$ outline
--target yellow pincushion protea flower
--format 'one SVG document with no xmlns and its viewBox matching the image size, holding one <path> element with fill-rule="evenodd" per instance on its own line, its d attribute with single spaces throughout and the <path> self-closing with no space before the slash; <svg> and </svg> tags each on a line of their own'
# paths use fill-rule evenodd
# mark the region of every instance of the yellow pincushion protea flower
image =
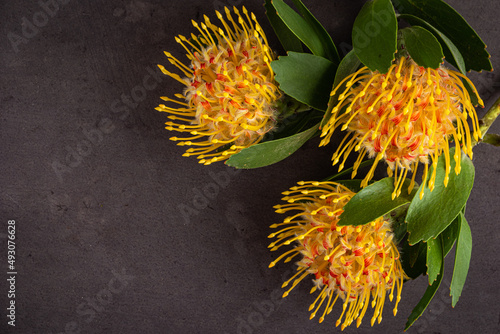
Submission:
<svg viewBox="0 0 500 334">
<path fill-rule="evenodd" d="M 453 138 L 455 145 L 460 146 L 472 159 L 472 146 L 468 118 L 471 119 L 473 136 L 477 141 L 481 134 L 476 113 L 469 95 L 460 78 L 466 79 L 477 95 L 474 85 L 461 73 L 441 67 L 437 69 L 424 68 L 416 64 L 413 60 L 401 56 L 390 68 L 387 74 L 370 71 L 366 66 L 346 78 L 332 92 L 332 96 L 339 93 L 339 101 L 332 111 L 331 118 L 322 130 L 320 146 L 327 145 L 336 128 L 349 131 L 332 157 L 334 165 L 341 161 L 339 171 L 343 168 L 345 162 L 352 150 L 359 151 L 359 155 L 354 165 L 353 178 L 363 158 L 367 153 L 370 158 L 375 157 L 375 162 L 363 181 L 362 186 L 366 186 L 371 178 L 379 161 L 383 158 L 388 165 L 388 175 L 395 175 L 395 187 L 393 198 L 399 195 L 408 171 L 414 172 L 409 192 L 413 189 L 418 163 L 424 163 L 423 181 L 427 178 L 429 162 L 437 166 L 438 157 L 444 152 L 446 171 L 444 186 L 448 184 L 450 168 L 449 138 Z M 457 149 L 454 158 L 456 162 L 455 173 L 460 174 L 461 149 Z M 432 191 L 434 187 L 436 167 L 427 184 Z M 336 91 L 346 82 L 346 88 L 342 93 Z"/>
<path fill-rule="evenodd" d="M 174 122 L 166 122 L 166 129 L 191 135 L 183 138 L 172 137 L 171 140 L 179 141 L 178 145 L 191 146 L 183 156 L 195 156 L 206 165 L 229 158 L 233 154 L 262 140 L 263 136 L 275 126 L 277 114 L 274 104 L 282 96 L 276 85 L 270 63 L 273 59 L 273 54 L 267 45 L 267 39 L 254 14 L 250 13 L 243 6 L 241 15 L 237 8 L 233 8 L 235 19 L 225 7 L 226 21 L 218 11 L 215 11 L 223 27 L 218 27 L 211 23 L 208 17 L 204 16 L 204 23 L 191 22 L 200 35 L 191 34 L 191 39 L 181 36 L 176 37 L 176 41 L 182 45 L 187 52 L 187 57 L 190 62 L 189 66 L 184 64 L 169 53 L 165 52 L 171 64 L 175 65 L 183 74 L 184 78 L 167 70 L 158 64 L 163 73 L 187 86 L 182 93 L 174 96 L 185 101 L 162 97 L 164 101 L 175 103 L 178 107 L 170 107 L 162 104 L 155 109 L 171 114 L 170 118 Z"/>
<path fill-rule="evenodd" d="M 343 317 L 342 330 L 355 320 L 358 328 L 370 304 L 375 309 L 371 322 L 372 327 L 377 318 L 379 323 L 382 319 L 382 312 L 387 292 L 390 290 L 389 299 L 393 301 L 394 291 L 397 285 L 397 296 L 393 313 L 396 315 L 401 295 L 403 280 L 406 276 L 401 265 L 399 252 L 393 241 L 393 235 L 388 222 L 381 218 L 363 226 L 337 226 L 343 208 L 355 193 L 341 185 L 333 182 L 299 182 L 297 186 L 283 193 L 288 204 L 275 206 L 276 212 L 283 213 L 293 210 L 299 212 L 294 215 L 287 217 L 283 223 L 271 225 L 271 228 L 284 227 L 268 237 L 278 239 L 269 245 L 272 251 L 295 242 L 297 246 L 283 254 L 271 263 L 269 267 L 273 267 L 277 262 L 286 257 L 284 262 L 288 262 L 297 255 L 301 256 L 296 274 L 284 283 L 282 287 L 291 286 L 283 295 L 284 298 L 301 281 L 310 274 L 315 276 L 311 293 L 319 289 L 319 294 L 308 310 L 312 311 L 311 320 L 325 304 L 319 322 L 323 321 L 326 314 L 330 313 L 339 296 L 343 301 L 342 312 L 335 325 L 341 325 Z"/>
</svg>

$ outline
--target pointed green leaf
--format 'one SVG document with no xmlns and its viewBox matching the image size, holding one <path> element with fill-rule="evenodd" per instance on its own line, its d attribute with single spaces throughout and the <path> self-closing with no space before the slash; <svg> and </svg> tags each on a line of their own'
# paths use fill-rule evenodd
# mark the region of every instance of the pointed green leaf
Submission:
<svg viewBox="0 0 500 334">
<path fill-rule="evenodd" d="M 231 156 L 226 162 L 227 165 L 237 168 L 245 169 L 249 169 L 262 167 L 276 163 L 288 157 L 297 150 L 309 139 L 317 132 L 319 124 L 317 124 L 309 129 L 300 133 L 285 138 L 254 145 L 244 149 L 240 152 Z"/>
<path fill-rule="evenodd" d="M 473 106 L 477 107 L 479 103 L 478 97 L 477 93 L 470 83 L 466 80 L 462 78 L 461 77 L 462 82 L 468 93 L 470 97 L 470 100 L 473 105 Z"/>
<path fill-rule="evenodd" d="M 382 73 L 386 73 L 391 65 L 396 51 L 397 43 L 397 22 L 395 12 L 390 0 L 369 0 L 363 7 L 355 20 L 352 35 L 353 48 L 360 61 L 373 71 L 377 70 Z"/>
<path fill-rule="evenodd" d="M 478 71 L 485 70 L 492 70 L 492 66 L 489 57 L 489 53 L 485 50 L 486 46 L 482 40 L 464 18 L 449 5 L 441 0 L 392 0 L 399 12 L 403 14 L 410 14 L 420 18 L 426 21 L 447 36 L 456 46 L 462 55 L 465 63 L 465 67 L 467 71 L 472 70 Z"/>
<path fill-rule="evenodd" d="M 451 250 L 454 244 L 457 239 L 460 225 L 460 213 L 449 226 L 440 234 L 442 238 L 443 244 L 444 253 L 444 257 L 446 257 Z"/>
<path fill-rule="evenodd" d="M 402 246 L 401 259 L 403 269 L 407 276 L 413 279 L 418 277 L 426 272 L 426 248 L 425 244 L 421 242 L 411 247 L 405 239 Z"/>
<path fill-rule="evenodd" d="M 344 79 L 348 76 L 353 73 L 358 69 L 361 64 L 361 62 L 352 49 L 342 60 L 338 68 L 335 76 L 334 85 L 336 86 L 337 85 Z"/>
<path fill-rule="evenodd" d="M 302 44 L 300 40 L 295 35 L 286 25 L 283 21 L 277 14 L 276 10 L 272 4 L 272 0 L 265 0 L 265 4 L 264 6 L 266 10 L 266 15 L 273 29 L 281 43 L 285 51 L 303 52 Z"/>
<path fill-rule="evenodd" d="M 282 56 L 277 60 L 272 62 L 271 66 L 275 74 L 275 79 L 280 85 L 280 89 L 290 96 L 301 102 L 319 110 L 326 110 L 337 66 L 325 58 L 306 53 L 289 52 L 287 56 Z"/>
<path fill-rule="evenodd" d="M 417 305 L 413 310 L 409 317 L 405 326 L 405 331 L 409 329 L 413 324 L 421 315 L 429 304 L 439 287 L 441 283 L 444 273 L 444 261 L 442 261 L 439 273 L 436 280 L 427 288 L 422 298 Z"/>
<path fill-rule="evenodd" d="M 339 65 L 336 72 L 334 81 L 333 88 L 336 88 L 338 84 L 348 76 L 356 71 L 359 67 L 362 64 L 352 49 L 342 60 Z M 328 107 L 327 111 L 324 116 L 320 126 L 320 129 L 327 123 L 330 117 L 331 112 L 334 107 L 338 102 L 338 97 L 345 89 L 345 83 L 342 86 L 338 88 L 335 95 L 331 96 L 328 103 Z"/>
<path fill-rule="evenodd" d="M 444 56 L 443 51 L 439 42 L 433 34 L 424 28 L 417 26 L 401 29 L 401 33 L 404 45 L 413 60 L 419 65 L 428 68 L 437 69 L 443 61 Z"/>
<path fill-rule="evenodd" d="M 343 208 L 344 212 L 340 216 L 338 223 L 339 226 L 343 226 L 350 225 L 354 226 L 367 224 L 401 206 L 410 203 L 416 192 L 415 188 L 410 195 L 407 191 L 403 191 L 399 197 L 396 197 L 393 201 L 392 196 L 394 189 L 394 178 L 385 178 L 364 188 L 355 195 L 351 199 Z M 404 183 L 402 189 L 407 189 L 410 182 L 407 178 Z"/>
<path fill-rule="evenodd" d="M 277 12 L 277 14 L 283 21 L 288 28 L 310 49 L 313 54 L 330 60 L 334 62 L 338 60 L 338 55 L 334 45 L 330 38 L 325 39 L 325 35 L 318 31 L 318 26 L 311 25 L 308 21 L 301 16 L 290 7 L 282 0 L 272 0 L 272 3 Z"/>
<path fill-rule="evenodd" d="M 405 219 L 409 203 L 395 209 L 385 216 L 391 223 L 391 229 L 394 235 L 394 240 L 395 244 L 399 244 L 404 238 L 407 234 L 406 224 Z"/>
<path fill-rule="evenodd" d="M 275 140 L 292 136 L 305 130 L 316 124 L 318 119 L 321 117 L 321 112 L 316 110 L 310 110 L 304 111 L 298 111 L 287 117 L 283 119 L 278 121 L 275 128 L 264 136 L 262 143 L 265 142 Z M 293 109 L 293 105 L 289 107 Z"/>
<path fill-rule="evenodd" d="M 450 289 L 450 293 L 452 297 L 452 307 L 455 307 L 458 301 L 465 283 L 469 267 L 471 256 L 472 240 L 471 231 L 463 213 L 460 213 L 460 225 L 455 256 L 455 260 L 453 274 Z"/>
<path fill-rule="evenodd" d="M 407 14 L 403 14 L 399 16 L 399 17 L 404 19 L 414 26 L 418 26 L 426 28 L 440 41 L 446 61 L 447 61 L 458 69 L 462 74 L 466 75 L 465 65 L 464 60 L 460 52 L 453 42 L 441 32 L 429 23 L 422 19 L 412 15 Z"/>
<path fill-rule="evenodd" d="M 433 284 L 439 274 L 441 267 L 443 264 L 443 250 L 442 239 L 438 236 L 437 238 L 429 240 L 426 245 L 427 247 L 427 253 L 426 262 L 429 285 Z"/>
<path fill-rule="evenodd" d="M 436 174 L 434 190 L 431 192 L 427 185 L 427 181 L 420 185 L 419 192 L 424 188 L 424 195 L 421 200 L 418 195 L 414 197 L 408 210 L 408 214 L 406 219 L 408 223 L 409 240 L 410 244 L 414 244 L 422 240 L 426 241 L 437 236 L 449 226 L 463 208 L 469 196 L 473 185 L 474 177 L 474 167 L 471 160 L 461 151 L 461 171 L 459 175 L 454 173 L 455 163 L 453 157 L 455 152 L 455 148 L 450 148 L 450 166 L 449 181 L 447 187 L 444 186 L 445 170 L 445 162 L 444 153 L 439 157 Z M 432 175 L 433 168 L 431 166 L 428 176 Z"/>
<path fill-rule="evenodd" d="M 458 49 L 452 41 L 443 33 L 426 21 L 422 19 L 412 15 L 406 14 L 401 14 L 399 17 L 404 19 L 410 23 L 410 24 L 420 26 L 426 28 L 440 41 L 446 61 L 457 68 L 463 75 L 466 75 L 466 69 L 464 60 L 462 55 Z M 464 86 L 467 90 L 471 99 L 471 103 L 475 106 L 479 105 L 478 104 L 478 97 L 467 80 L 462 79 Z"/>
<path fill-rule="evenodd" d="M 299 0 L 293 0 L 294 3 L 301 15 L 314 30 L 316 34 L 321 40 L 327 52 L 328 56 L 327 58 L 333 62 L 338 65 L 340 62 L 340 57 L 331 37 L 325 29 L 320 23 L 312 14 L 306 6 Z"/>
</svg>

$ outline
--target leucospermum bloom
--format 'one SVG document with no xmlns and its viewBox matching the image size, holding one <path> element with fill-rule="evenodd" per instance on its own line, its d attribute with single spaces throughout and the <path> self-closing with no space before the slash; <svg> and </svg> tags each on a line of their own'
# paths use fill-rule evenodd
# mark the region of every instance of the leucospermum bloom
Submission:
<svg viewBox="0 0 500 334">
<path fill-rule="evenodd" d="M 192 34 L 190 39 L 180 35 L 175 40 L 185 48 L 190 65 L 186 65 L 166 51 L 165 53 L 171 64 L 175 65 L 182 73 L 184 77 L 166 70 L 164 66 L 158 65 L 163 73 L 185 85 L 184 94 L 175 94 L 176 99 L 162 97 L 162 99 L 177 106 L 160 105 L 157 110 L 169 113 L 172 121 L 166 123 L 168 130 L 185 133 L 189 136 L 182 138 L 174 137 L 170 138 L 182 146 L 191 146 L 183 156 L 197 156 L 201 163 L 208 164 L 226 159 L 243 149 L 261 141 L 264 135 L 274 127 L 277 117 L 275 102 L 282 96 L 276 85 L 270 63 L 273 59 L 273 54 L 268 46 L 267 39 L 254 14 L 250 13 L 243 6 L 241 14 L 238 9 L 233 8 L 234 15 L 225 7 L 226 20 L 217 10 L 217 16 L 221 22 L 222 28 L 212 24 L 206 15 L 203 23 L 191 22 L 198 31 L 199 35 Z"/>
<path fill-rule="evenodd" d="M 297 273 L 284 283 L 282 287 L 292 286 L 283 294 L 283 298 L 308 275 L 314 275 L 312 292 L 319 290 L 319 294 L 308 310 L 312 312 L 310 320 L 322 309 L 322 314 L 318 321 L 323 321 L 326 314 L 331 312 L 338 298 L 343 300 L 342 312 L 336 323 L 342 330 L 355 320 L 358 328 L 369 306 L 375 309 L 371 322 L 372 326 L 377 319 L 380 324 L 387 291 L 389 291 L 389 300 L 393 300 L 395 289 L 397 295 L 393 314 L 397 314 L 397 307 L 401 297 L 402 286 L 405 275 L 401 265 L 399 252 L 394 242 L 389 222 L 381 218 L 363 226 L 337 226 L 343 208 L 355 193 L 341 185 L 333 182 L 299 182 L 297 186 L 283 193 L 288 204 L 274 206 L 277 213 L 284 213 L 290 211 L 298 211 L 297 213 L 286 218 L 283 223 L 271 225 L 271 228 L 282 228 L 268 237 L 277 239 L 268 246 L 274 251 L 285 245 L 295 244 L 294 248 L 284 253 L 271 263 L 269 267 L 273 267 L 279 261 L 285 258 L 284 262 L 288 262 L 296 256 L 300 256 Z"/>
<path fill-rule="evenodd" d="M 354 165 L 353 178 L 365 154 L 371 158 L 375 157 L 375 162 L 363 181 L 362 186 L 366 186 L 380 160 L 384 159 L 388 165 L 388 175 L 395 175 L 395 187 L 393 198 L 399 195 L 408 171 L 414 172 L 409 191 L 413 188 L 416 173 L 419 162 L 424 164 L 423 181 L 427 176 L 430 162 L 436 167 L 439 156 L 444 152 L 446 171 L 444 182 L 445 187 L 448 183 L 450 169 L 449 138 L 453 139 L 456 146 L 461 147 L 472 159 L 472 146 L 468 118 L 471 119 L 473 136 L 477 141 L 481 134 L 476 113 L 469 95 L 460 78 L 467 81 L 477 95 L 474 85 L 460 73 L 441 66 L 437 69 L 423 68 L 409 58 L 400 57 L 390 68 L 387 74 L 370 71 L 366 66 L 346 78 L 332 91 L 332 95 L 338 94 L 338 103 L 332 110 L 331 118 L 322 130 L 320 146 L 326 145 L 337 127 L 349 131 L 332 157 L 334 165 L 340 161 L 340 170 L 353 149 L 360 152 Z M 460 173 L 461 150 L 457 149 L 454 156 L 456 174 Z M 435 168 L 427 183 L 431 191 L 434 187 L 436 172 Z M 346 86 L 345 91 L 338 91 L 344 82 Z"/>
</svg>

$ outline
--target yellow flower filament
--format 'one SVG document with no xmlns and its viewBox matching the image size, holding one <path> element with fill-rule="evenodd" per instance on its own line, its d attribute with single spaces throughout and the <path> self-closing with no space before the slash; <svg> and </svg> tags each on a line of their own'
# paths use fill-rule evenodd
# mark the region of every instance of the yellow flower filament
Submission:
<svg viewBox="0 0 500 334">
<path fill-rule="evenodd" d="M 337 226 L 343 208 L 355 194 L 340 184 L 332 182 L 308 182 L 300 181 L 298 185 L 283 193 L 285 201 L 292 204 L 278 205 L 274 207 L 278 213 L 285 213 L 289 211 L 300 211 L 286 218 L 283 223 L 271 225 L 271 229 L 281 227 L 279 231 L 269 234 L 270 238 L 278 238 L 268 246 L 274 251 L 295 241 L 297 246 L 281 255 L 268 266 L 272 267 L 283 258 L 288 262 L 297 255 L 301 255 L 297 273 L 281 286 L 286 287 L 293 281 L 292 286 L 283 294 L 284 298 L 306 277 L 311 274 L 315 276 L 311 293 L 321 290 L 316 299 L 310 306 L 311 319 L 324 307 L 319 322 L 323 322 L 326 315 L 330 313 L 339 297 L 343 300 L 342 312 L 336 323 L 342 330 L 356 320 L 356 325 L 359 327 L 364 316 L 371 297 L 374 314 L 371 320 L 371 326 L 377 320 L 380 324 L 386 294 L 389 290 L 389 300 L 393 300 L 395 287 L 397 286 L 397 296 L 393 312 L 396 316 L 398 304 L 401 298 L 403 279 L 406 278 L 399 259 L 399 252 L 394 242 L 389 223 L 381 218 L 363 226 Z"/>
<path fill-rule="evenodd" d="M 169 53 L 165 52 L 171 64 L 181 71 L 184 77 L 169 71 L 162 65 L 158 65 L 162 72 L 186 86 L 183 93 L 174 95 L 180 100 L 162 97 L 170 106 L 161 104 L 155 110 L 169 113 L 172 121 L 166 123 L 166 129 L 183 133 L 189 136 L 180 138 L 174 137 L 169 138 L 182 146 L 191 146 L 183 156 L 198 156 L 199 162 L 206 165 L 226 159 L 245 148 L 257 143 L 275 126 L 277 114 L 274 103 L 281 97 L 281 93 L 277 87 L 270 64 L 274 56 L 267 45 L 267 39 L 256 19 L 254 13 L 249 14 L 244 6 L 242 15 L 237 8 L 233 8 L 233 14 L 225 7 L 226 18 L 216 10 L 217 17 L 221 21 L 223 28 L 218 27 L 211 23 L 208 17 L 204 16 L 204 22 L 200 23 L 192 21 L 194 27 L 198 30 L 199 36 L 192 34 L 190 40 L 183 36 L 176 37 L 176 41 L 183 46 L 190 64 L 186 65 Z"/>
<path fill-rule="evenodd" d="M 447 186 L 450 170 L 449 141 L 450 137 L 472 159 L 472 149 L 468 119 L 471 119 L 473 137 L 477 140 L 481 136 L 478 119 L 469 95 L 460 78 L 467 81 L 477 95 L 474 85 L 462 74 L 442 67 L 434 69 L 420 67 L 413 60 L 401 57 L 390 68 L 387 74 L 372 72 L 366 67 L 347 77 L 333 90 L 331 95 L 339 94 L 338 104 L 333 107 L 331 117 L 322 130 L 320 147 L 328 144 L 335 130 L 339 128 L 348 132 L 332 158 L 334 165 L 340 162 L 339 171 L 343 169 L 345 162 L 352 151 L 359 151 L 360 156 L 367 155 L 371 158 L 375 157 L 375 163 L 363 180 L 362 187 L 366 186 L 370 180 L 379 161 L 383 159 L 388 165 L 389 176 L 395 175 L 395 187 L 393 198 L 399 195 L 408 171 L 415 173 L 419 162 L 426 165 L 423 180 L 428 176 L 428 164 L 435 166 L 427 184 L 432 191 L 435 184 L 436 168 L 439 156 L 444 153 L 446 170 L 444 185 Z M 454 155 L 456 163 L 455 174 L 460 172 L 460 153 Z M 362 158 L 358 159 L 354 165 L 353 178 Z M 414 183 L 414 174 L 408 191 L 411 192 Z M 345 82 L 346 86 L 345 91 L 338 91 Z"/>
</svg>

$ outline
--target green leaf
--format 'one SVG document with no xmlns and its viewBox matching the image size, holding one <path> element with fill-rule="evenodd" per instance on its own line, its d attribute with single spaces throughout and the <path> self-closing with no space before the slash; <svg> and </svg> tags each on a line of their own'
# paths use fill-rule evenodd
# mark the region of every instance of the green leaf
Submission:
<svg viewBox="0 0 500 334">
<path fill-rule="evenodd" d="M 457 68 L 462 74 L 466 75 L 465 65 L 464 60 L 462 55 L 458 49 L 453 42 L 440 31 L 433 26 L 429 23 L 422 19 L 412 15 L 407 14 L 403 14 L 399 16 L 399 17 L 404 19 L 414 26 L 418 26 L 428 28 L 431 33 L 440 41 L 443 51 L 446 60 L 451 64 Z"/>
<path fill-rule="evenodd" d="M 452 41 L 443 33 L 426 21 L 418 17 L 412 15 L 406 14 L 401 14 L 399 17 L 404 19 L 410 23 L 410 24 L 428 28 L 431 33 L 440 41 L 443 51 L 445 58 L 450 64 L 454 66 L 464 75 L 466 75 L 466 69 L 464 59 L 461 53 Z M 461 79 L 465 87 L 468 92 L 471 99 L 471 103 L 475 106 L 479 105 L 478 104 L 478 97 L 471 86 L 467 80 Z"/>
<path fill-rule="evenodd" d="M 473 89 L 472 85 L 466 80 L 462 78 L 461 77 L 462 82 L 468 93 L 472 104 L 477 107 L 479 103 L 477 92 Z"/>
<path fill-rule="evenodd" d="M 299 112 L 295 113 L 284 119 L 279 121 L 275 128 L 264 136 L 262 143 L 265 142 L 279 139 L 289 137 L 305 130 L 316 124 L 318 119 L 321 117 L 321 112 L 316 110 L 310 110 L 307 112 Z"/>
<path fill-rule="evenodd" d="M 300 133 L 298 133 L 289 137 L 257 144 L 244 149 L 240 152 L 231 156 L 226 162 L 227 165 L 237 168 L 245 169 L 249 169 L 262 167 L 276 163 L 286 158 L 301 147 L 306 141 L 316 134 L 319 123 L 309 129 Z"/>
<path fill-rule="evenodd" d="M 393 200 L 392 195 L 394 188 L 394 178 L 385 178 L 364 188 L 355 195 L 351 199 L 343 208 L 344 212 L 339 217 L 338 225 L 343 226 L 350 225 L 355 226 L 367 224 L 401 206 L 410 203 L 416 192 L 415 188 L 410 195 L 405 191 Z M 406 179 L 403 185 L 403 189 L 408 187 L 410 180 Z"/>
<path fill-rule="evenodd" d="M 442 240 L 440 236 L 434 239 L 430 239 L 427 243 L 427 253 L 426 262 L 429 285 L 433 284 L 440 272 L 441 266 L 442 268 L 444 258 L 443 255 L 443 247 Z"/>
<path fill-rule="evenodd" d="M 440 285 L 444 274 L 444 261 L 442 261 L 439 273 L 436 280 L 427 288 L 422 298 L 417 305 L 413 310 L 409 317 L 405 326 L 405 331 L 409 329 L 415 321 L 419 318 L 426 308 L 434 296 Z"/>
<path fill-rule="evenodd" d="M 275 79 L 280 85 L 281 90 L 290 96 L 301 102 L 319 110 L 326 110 L 337 66 L 325 58 L 306 53 L 289 52 L 287 56 L 282 56 L 277 60 L 272 62 L 271 66 L 275 74 Z"/>
<path fill-rule="evenodd" d="M 264 6 L 266 10 L 266 15 L 273 29 L 281 43 L 285 51 L 303 52 L 302 44 L 300 40 L 295 35 L 286 25 L 283 21 L 277 14 L 276 10 L 272 4 L 272 0 L 265 0 L 265 4 Z"/>
<path fill-rule="evenodd" d="M 444 254 L 443 252 L 445 258 L 451 250 L 454 244 L 457 239 L 460 225 L 460 213 L 449 226 L 440 234 L 442 238 L 443 244 Z"/>
<path fill-rule="evenodd" d="M 276 119 L 277 122 L 275 126 L 272 130 L 267 132 L 261 142 L 264 142 L 288 137 L 309 128 L 317 123 L 319 119 L 321 119 L 324 113 L 320 111 L 315 110 L 308 106 L 287 95 L 285 95 L 277 101 L 276 100 L 274 107 L 278 116 Z"/>
<path fill-rule="evenodd" d="M 455 255 L 455 260 L 453 274 L 450 289 L 450 293 L 452 297 L 452 307 L 455 307 L 458 301 L 465 283 L 469 267 L 471 256 L 472 240 L 471 231 L 463 213 L 460 213 L 460 225 L 456 250 Z"/>
<path fill-rule="evenodd" d="M 418 277 L 426 272 L 426 249 L 425 245 L 421 242 L 413 246 L 409 245 L 405 238 L 403 245 L 402 244 L 401 259 L 403 269 L 407 276 L 413 279 Z"/>
<path fill-rule="evenodd" d="M 320 23 L 312 14 L 304 4 L 299 0 L 293 0 L 294 3 L 301 15 L 314 30 L 317 36 L 319 36 L 327 52 L 328 56 L 327 58 L 333 62 L 338 65 L 340 62 L 340 57 L 331 37 L 325 29 Z"/>
<path fill-rule="evenodd" d="M 354 23 L 352 35 L 353 48 L 356 54 L 363 64 L 373 71 L 377 70 L 381 73 L 386 73 L 392 64 L 397 46 L 397 22 L 393 6 L 389 0 L 370 0 L 365 4 L 356 18 Z"/>
<path fill-rule="evenodd" d="M 356 71 L 359 67 L 362 64 L 352 49 L 342 60 L 339 65 L 336 72 L 334 81 L 333 88 L 336 88 L 338 84 L 348 76 Z M 345 83 L 337 89 L 335 95 L 331 96 L 328 103 L 328 107 L 327 111 L 324 116 L 320 126 L 320 129 L 327 123 L 331 115 L 331 111 L 338 102 L 338 97 L 345 89 L 346 86 Z"/>
<path fill-rule="evenodd" d="M 305 19 L 296 12 L 284 2 L 281 0 L 272 0 L 272 3 L 277 12 L 277 15 L 282 19 L 284 23 L 311 51 L 315 55 L 326 58 L 335 63 L 338 59 L 338 55 L 335 47 L 328 34 L 328 38 L 326 38 L 320 30 L 324 30 L 323 28 L 319 29 L 317 25 L 313 25 L 309 22 L 312 18 Z"/>
<path fill-rule="evenodd" d="M 426 21 L 447 36 L 456 46 L 462 55 L 465 63 L 465 67 L 466 71 L 473 70 L 478 71 L 485 70 L 492 71 L 492 66 L 489 57 L 489 53 L 485 50 L 486 46 L 482 40 L 464 18 L 449 5 L 441 0 L 392 0 L 399 12 L 403 14 L 410 14 L 420 18 Z"/>
<path fill-rule="evenodd" d="M 391 221 L 391 229 L 394 234 L 394 240 L 395 244 L 399 244 L 404 238 L 407 234 L 406 224 L 405 219 L 407 211 L 409 205 L 407 204 L 397 208 L 386 215 L 387 220 Z"/>
<path fill-rule="evenodd" d="M 469 196 L 473 185 L 474 177 L 474 167 L 471 160 L 461 151 L 461 171 L 459 175 L 454 173 L 455 163 L 454 157 L 455 148 L 450 148 L 450 165 L 449 181 L 447 187 L 444 186 L 445 170 L 445 161 L 444 152 L 439 158 L 437 166 L 434 190 L 431 192 L 427 185 L 429 180 L 420 185 L 419 192 L 424 188 L 424 194 L 421 200 L 418 195 L 414 197 L 410 205 L 406 219 L 408 223 L 409 240 L 410 244 L 414 244 L 422 240 L 426 241 L 437 236 L 449 226 L 463 208 Z M 430 168 L 428 179 L 432 174 L 433 168 Z"/>
<path fill-rule="evenodd" d="M 416 26 L 407 28 L 400 30 L 405 47 L 413 60 L 419 65 L 428 68 L 437 69 L 443 61 L 444 56 L 443 51 L 439 42 L 433 34 L 427 30 L 421 27 Z"/>
</svg>

